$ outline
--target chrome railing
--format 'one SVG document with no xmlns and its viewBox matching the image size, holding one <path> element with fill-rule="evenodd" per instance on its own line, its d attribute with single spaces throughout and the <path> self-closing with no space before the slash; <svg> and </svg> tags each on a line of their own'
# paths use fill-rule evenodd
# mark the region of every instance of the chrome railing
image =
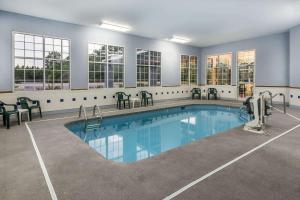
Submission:
<svg viewBox="0 0 300 200">
<path fill-rule="evenodd" d="M 82 104 L 79 109 L 79 117 L 80 119 L 83 111 L 84 117 L 84 119 L 87 120 L 86 110 L 84 106 Z"/>
<path fill-rule="evenodd" d="M 260 96 L 261 95 L 266 93 L 269 94 L 270 98 L 270 105 L 273 106 L 272 93 L 271 91 L 267 90 L 266 91 L 260 92 Z"/>
<path fill-rule="evenodd" d="M 283 102 L 283 109 L 285 115 L 286 113 L 286 106 L 287 108 L 286 101 L 285 94 L 281 93 L 275 93 L 277 94 L 273 95 L 271 99 L 272 99 L 278 96 L 282 96 Z M 273 108 L 273 104 L 271 104 L 272 106 Z"/>
<path fill-rule="evenodd" d="M 284 114 L 286 114 L 286 106 L 287 108 L 285 94 L 281 93 L 277 93 L 273 95 L 271 91 L 267 90 L 266 91 L 260 92 L 260 96 L 261 95 L 265 93 L 268 93 L 270 96 L 270 103 L 272 110 L 273 108 L 273 99 L 278 96 L 282 96 L 283 100 L 283 106 Z"/>
<path fill-rule="evenodd" d="M 102 114 L 100 107 L 97 105 L 96 104 L 93 108 L 93 114 L 92 116 L 96 119 L 98 119 L 97 123 L 92 124 L 88 124 L 88 118 L 86 110 L 86 106 L 85 108 L 82 104 L 79 109 L 79 118 L 81 118 L 83 113 L 83 115 L 85 124 L 85 130 L 95 128 L 99 128 L 103 117 Z"/>
</svg>

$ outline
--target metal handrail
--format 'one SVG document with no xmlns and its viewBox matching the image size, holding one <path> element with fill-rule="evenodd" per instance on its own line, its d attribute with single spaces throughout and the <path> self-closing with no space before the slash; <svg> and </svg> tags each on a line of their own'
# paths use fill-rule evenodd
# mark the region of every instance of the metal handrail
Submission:
<svg viewBox="0 0 300 200">
<path fill-rule="evenodd" d="M 79 109 L 79 118 L 81 118 L 82 112 L 83 110 L 85 120 L 87 120 L 87 117 L 85 108 L 82 104 Z"/>
<path fill-rule="evenodd" d="M 81 104 L 79 111 L 79 118 L 81 118 L 83 112 L 84 116 L 85 128 L 86 131 L 89 127 L 95 127 L 97 125 L 97 126 L 101 124 L 100 123 L 102 119 L 102 113 L 99 106 L 97 105 L 96 104 L 93 108 L 93 116 L 95 116 L 99 119 L 99 123 L 97 124 L 89 125 L 88 124 L 88 119 L 86 111 L 86 108 L 82 105 Z M 97 116 L 96 114 L 97 111 Z"/>
<path fill-rule="evenodd" d="M 272 93 L 272 92 L 268 90 L 264 90 L 266 91 L 260 92 L 260 96 L 261 95 L 265 93 L 268 93 L 270 97 L 270 102 L 271 106 L 273 106 Z"/>
<path fill-rule="evenodd" d="M 103 117 L 102 114 L 100 107 L 97 105 L 96 104 L 93 108 L 93 116 L 96 116 L 100 118 L 102 120 Z M 96 110 L 98 114 L 99 115 L 96 115 Z"/>
<path fill-rule="evenodd" d="M 286 114 L 286 101 L 285 94 L 283 93 L 275 93 L 277 94 L 273 95 L 271 99 L 275 98 L 277 95 L 278 97 L 278 95 L 283 97 L 283 104 L 284 114 Z M 272 106 L 273 108 L 273 105 Z"/>
</svg>

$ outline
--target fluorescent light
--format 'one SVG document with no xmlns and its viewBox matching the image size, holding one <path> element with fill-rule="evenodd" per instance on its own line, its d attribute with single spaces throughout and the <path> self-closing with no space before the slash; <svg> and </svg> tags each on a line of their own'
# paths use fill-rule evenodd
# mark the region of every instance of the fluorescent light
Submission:
<svg viewBox="0 0 300 200">
<path fill-rule="evenodd" d="M 170 41 L 180 43 L 186 43 L 190 42 L 190 39 L 185 37 L 177 36 L 174 35 L 171 39 L 168 40 Z"/>
<path fill-rule="evenodd" d="M 105 21 L 104 22 L 103 21 L 101 25 L 100 23 L 100 27 L 103 28 L 116 31 L 127 32 L 131 30 L 131 27 L 127 26 L 114 23 Z"/>
</svg>

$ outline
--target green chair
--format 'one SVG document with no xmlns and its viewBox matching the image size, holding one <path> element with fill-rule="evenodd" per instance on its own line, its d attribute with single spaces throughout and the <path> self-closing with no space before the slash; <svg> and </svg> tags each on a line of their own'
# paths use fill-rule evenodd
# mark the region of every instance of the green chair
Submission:
<svg viewBox="0 0 300 200">
<path fill-rule="evenodd" d="M 5 114 L 4 116 L 5 109 L 1 107 L 3 106 L 0 105 L 0 116 L 2 116 L 3 122 L 4 127 L 6 125 Z"/>
<path fill-rule="evenodd" d="M 1 101 L 0 102 L 0 115 L 4 116 L 3 117 L 3 124 L 8 130 L 10 127 L 10 116 L 15 115 L 17 117 L 18 123 L 20 126 L 20 122 L 19 113 L 17 107 L 17 105 L 13 104 L 7 104 Z"/>
<path fill-rule="evenodd" d="M 127 103 L 129 108 L 130 108 L 130 99 L 131 95 L 129 95 L 131 94 L 127 95 L 123 92 L 118 92 L 116 93 L 117 99 L 117 108 L 120 109 L 121 109 L 122 102 L 123 104 L 124 109 L 127 101 Z"/>
<path fill-rule="evenodd" d="M 147 91 L 141 91 L 140 93 L 142 98 L 141 102 L 141 106 L 143 106 L 144 103 L 144 106 L 148 106 L 149 102 L 150 99 L 152 105 L 153 107 L 153 97 L 152 93 L 151 93 Z"/>
<path fill-rule="evenodd" d="M 198 97 L 198 99 L 201 99 L 201 89 L 199 88 L 194 88 L 191 90 L 192 94 L 192 99 L 196 99 L 194 98 Z"/>
<path fill-rule="evenodd" d="M 19 97 L 18 99 L 17 97 L 18 103 L 19 103 L 21 108 L 23 109 L 27 109 L 29 112 L 29 116 L 31 122 L 32 119 L 32 110 L 37 109 L 39 110 L 40 117 L 42 118 L 42 113 L 40 103 L 38 100 L 31 100 L 30 98 L 26 97 Z"/>
<path fill-rule="evenodd" d="M 218 98 L 218 93 L 216 88 L 208 88 L 207 92 L 208 100 L 210 100 L 212 95 L 213 99 L 217 100 Z"/>
</svg>

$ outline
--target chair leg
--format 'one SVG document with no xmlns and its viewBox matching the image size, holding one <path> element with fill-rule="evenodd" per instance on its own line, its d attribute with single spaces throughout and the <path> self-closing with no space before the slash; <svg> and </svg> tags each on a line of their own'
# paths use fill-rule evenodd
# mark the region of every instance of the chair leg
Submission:
<svg viewBox="0 0 300 200">
<path fill-rule="evenodd" d="M 19 114 L 15 115 L 17 116 L 18 124 L 19 126 L 20 124 L 20 115 Z"/>
<path fill-rule="evenodd" d="M 3 116 L 3 125 L 6 126 L 6 119 L 4 113 Z"/>
<path fill-rule="evenodd" d="M 33 110 L 29 109 L 29 118 L 31 122 L 32 120 L 32 111 Z"/>
<path fill-rule="evenodd" d="M 42 118 L 42 114 L 41 107 L 39 107 L 40 118 Z"/>
<path fill-rule="evenodd" d="M 6 117 L 6 125 L 7 129 L 10 129 L 10 116 L 8 114 Z"/>
</svg>

